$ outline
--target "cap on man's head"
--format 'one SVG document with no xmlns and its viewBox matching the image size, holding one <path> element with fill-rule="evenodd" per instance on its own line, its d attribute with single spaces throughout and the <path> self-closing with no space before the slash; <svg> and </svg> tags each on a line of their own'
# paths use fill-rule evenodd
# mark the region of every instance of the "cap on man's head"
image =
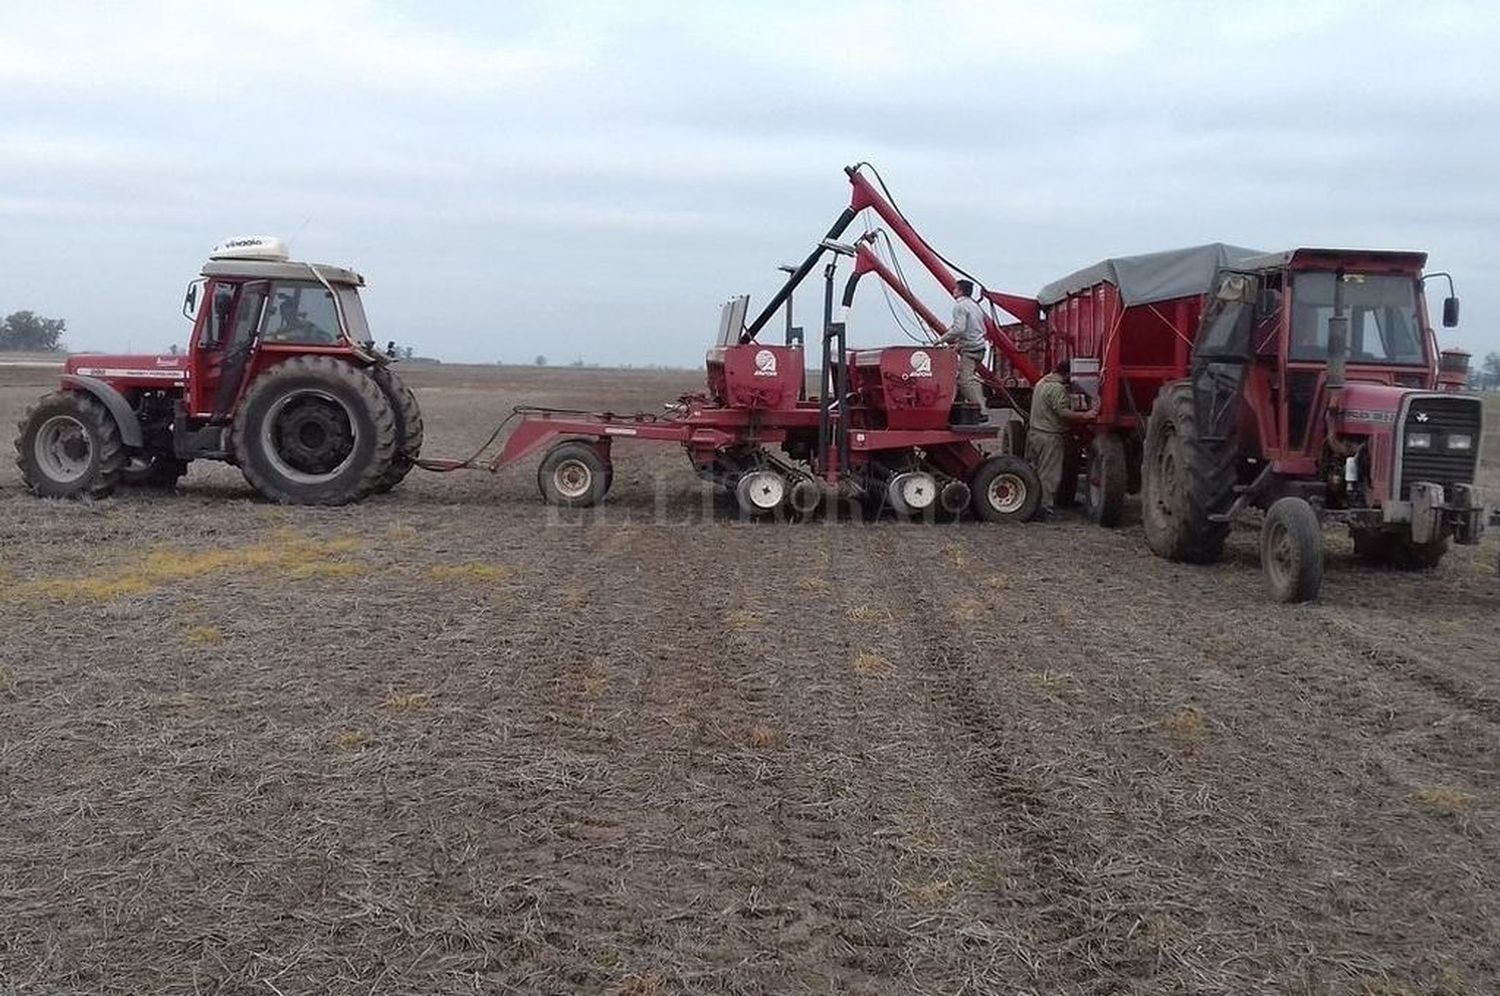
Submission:
<svg viewBox="0 0 1500 996">
<path fill-rule="evenodd" d="M 955 293 L 965 297 L 971 297 L 974 290 L 974 285 L 970 280 L 964 279 L 958 279 L 955 284 Z"/>
<path fill-rule="evenodd" d="M 1064 358 L 1053 367 L 1053 372 L 1061 377 L 1066 378 L 1070 376 L 1070 360 Z"/>
</svg>

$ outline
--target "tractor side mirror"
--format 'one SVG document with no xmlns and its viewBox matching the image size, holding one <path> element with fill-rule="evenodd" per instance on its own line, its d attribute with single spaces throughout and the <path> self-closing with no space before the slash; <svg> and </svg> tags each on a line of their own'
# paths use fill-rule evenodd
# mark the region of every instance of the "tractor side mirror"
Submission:
<svg viewBox="0 0 1500 996">
<path fill-rule="evenodd" d="M 1459 324 L 1460 302 L 1456 296 L 1448 296 L 1444 301 L 1442 316 L 1442 323 L 1445 328 L 1453 328 Z"/>
<path fill-rule="evenodd" d="M 195 316 L 198 294 L 202 281 L 195 280 L 189 284 L 185 297 L 182 311 L 184 318 L 193 319 Z"/>
</svg>

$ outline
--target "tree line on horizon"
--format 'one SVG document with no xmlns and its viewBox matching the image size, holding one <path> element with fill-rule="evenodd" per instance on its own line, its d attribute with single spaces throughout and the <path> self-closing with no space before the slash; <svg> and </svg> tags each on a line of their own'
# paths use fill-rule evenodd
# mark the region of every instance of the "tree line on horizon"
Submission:
<svg viewBox="0 0 1500 996">
<path fill-rule="evenodd" d="M 0 323 L 0 352 L 56 352 L 63 348 L 62 337 L 66 329 L 66 320 L 47 318 L 28 310 L 20 310 L 7 315 Z"/>
</svg>

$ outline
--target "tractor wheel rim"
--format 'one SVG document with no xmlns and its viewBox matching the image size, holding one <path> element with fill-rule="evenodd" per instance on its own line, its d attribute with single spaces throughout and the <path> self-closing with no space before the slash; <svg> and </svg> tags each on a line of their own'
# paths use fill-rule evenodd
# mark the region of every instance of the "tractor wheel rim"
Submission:
<svg viewBox="0 0 1500 996">
<path fill-rule="evenodd" d="M 988 495 L 992 507 L 1002 514 L 1009 514 L 1017 512 L 1024 506 L 1027 496 L 1027 490 L 1025 482 L 1018 475 L 1008 473 L 999 475 L 989 484 Z"/>
<path fill-rule="evenodd" d="M 1162 447 L 1156 462 L 1156 476 L 1158 485 L 1153 496 L 1155 507 L 1162 517 L 1168 518 L 1172 517 L 1171 496 L 1175 488 L 1175 479 L 1177 470 L 1173 446 L 1176 434 L 1169 431 L 1165 436 Z"/>
<path fill-rule="evenodd" d="M 569 499 L 579 498 L 588 493 L 592 486 L 593 472 L 582 460 L 574 458 L 562 461 L 554 471 L 554 484 L 559 493 Z"/>
<path fill-rule="evenodd" d="M 360 436 L 358 421 L 346 403 L 327 391 L 311 390 L 293 391 L 277 400 L 262 423 L 262 439 L 263 449 L 274 468 L 287 479 L 303 484 L 316 484 L 335 479 L 349 467 L 358 451 Z"/>
<path fill-rule="evenodd" d="M 59 483 L 74 483 L 86 475 L 93 461 L 93 440 L 87 428 L 78 418 L 66 415 L 56 415 L 47 419 L 37 431 L 33 448 L 37 463 L 48 478 Z"/>
</svg>

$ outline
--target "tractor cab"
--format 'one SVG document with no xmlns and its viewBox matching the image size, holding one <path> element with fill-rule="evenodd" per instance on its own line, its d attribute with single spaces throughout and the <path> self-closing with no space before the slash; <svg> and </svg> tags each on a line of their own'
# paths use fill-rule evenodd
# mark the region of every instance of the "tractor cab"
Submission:
<svg viewBox="0 0 1500 996">
<path fill-rule="evenodd" d="M 279 238 L 252 237 L 227 240 L 215 248 L 185 296 L 184 315 L 195 320 L 188 350 L 190 371 L 186 404 L 190 418 L 220 422 L 229 416 L 248 382 L 263 369 L 294 355 L 335 355 L 369 365 L 378 362 L 358 292 L 365 279 L 358 273 L 341 267 L 293 261 Z"/>
</svg>

